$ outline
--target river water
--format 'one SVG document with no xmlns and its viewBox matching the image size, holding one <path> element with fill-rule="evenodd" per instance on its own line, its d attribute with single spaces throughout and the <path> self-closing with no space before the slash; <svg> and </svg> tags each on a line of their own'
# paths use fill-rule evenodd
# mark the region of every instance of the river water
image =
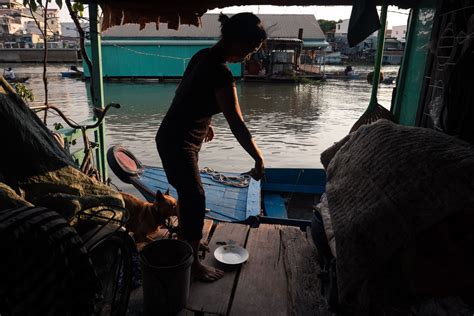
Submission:
<svg viewBox="0 0 474 316">
<path fill-rule="evenodd" d="M 321 152 L 346 135 L 353 124 L 365 110 L 370 99 L 371 87 L 365 80 L 329 80 L 324 83 L 297 84 L 240 82 L 237 86 L 241 107 L 246 123 L 264 154 L 266 167 L 299 167 L 316 168 L 321 167 L 320 158 Z M 122 105 L 120 110 L 112 109 L 106 120 L 107 145 L 122 144 L 129 148 L 145 165 L 161 165 L 156 149 L 154 139 L 158 127 L 172 100 L 177 83 L 161 83 L 105 82 L 105 102 L 116 102 Z M 211 142 L 203 145 L 200 155 L 200 167 L 209 167 L 221 171 L 244 172 L 254 166 L 252 160 L 239 145 L 231 133 L 223 115 L 219 114 L 212 119 L 216 138 Z M 67 70 L 67 65 L 55 65 L 48 66 L 49 100 L 51 105 L 56 105 L 78 122 L 91 116 L 91 104 L 86 83 L 80 80 L 61 77 L 60 72 Z M 14 64 L 17 76 L 30 76 L 27 86 L 33 91 L 36 99 L 31 105 L 40 105 L 44 99 L 42 76 L 42 65 Z M 389 108 L 394 85 L 381 84 L 378 95 L 379 103 Z M 395 65 L 382 68 L 387 76 L 395 76 L 398 69 Z M 366 75 L 371 69 L 367 66 L 357 66 L 354 70 Z M 325 71 L 343 71 L 344 66 L 329 66 Z M 50 115 L 48 122 L 50 126 L 58 119 Z"/>
</svg>

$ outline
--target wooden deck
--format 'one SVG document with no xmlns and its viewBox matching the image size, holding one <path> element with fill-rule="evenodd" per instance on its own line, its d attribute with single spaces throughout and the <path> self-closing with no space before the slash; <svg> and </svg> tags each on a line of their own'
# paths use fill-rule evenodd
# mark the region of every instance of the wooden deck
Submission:
<svg viewBox="0 0 474 316">
<path fill-rule="evenodd" d="M 231 223 L 220 223 L 216 225 L 207 220 L 204 229 L 204 239 L 208 240 L 211 251 L 204 260 L 208 264 L 226 271 L 222 279 L 212 283 L 192 282 L 187 307 L 178 315 L 329 315 L 320 295 L 320 289 L 318 276 L 319 268 L 317 261 L 317 253 L 309 232 L 304 232 L 296 227 L 262 224 L 257 228 L 252 228 L 246 225 Z M 214 259 L 213 252 L 218 247 L 217 242 L 231 240 L 247 248 L 249 255 L 248 261 L 241 265 L 235 266 L 224 266 Z M 140 315 L 142 308 L 142 288 L 133 291 L 130 300 L 130 315 Z"/>
</svg>

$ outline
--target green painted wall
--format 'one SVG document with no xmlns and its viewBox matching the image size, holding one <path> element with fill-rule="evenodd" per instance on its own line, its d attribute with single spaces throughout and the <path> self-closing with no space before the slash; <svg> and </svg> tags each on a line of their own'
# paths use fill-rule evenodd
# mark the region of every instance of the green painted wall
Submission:
<svg viewBox="0 0 474 316">
<path fill-rule="evenodd" d="M 102 47 L 103 77 L 181 77 L 191 57 L 198 51 L 210 45 L 143 45 L 117 44 L 103 43 Z M 230 69 L 235 77 L 241 77 L 241 64 L 229 64 Z M 89 76 L 87 67 L 84 63 L 85 76 Z M 86 49 L 89 53 L 91 47 L 87 44 Z"/>
<path fill-rule="evenodd" d="M 413 9 L 408 26 L 407 42 L 400 71 L 400 75 L 397 88 L 397 93 L 392 111 L 398 119 L 399 124 L 413 126 L 416 124 L 416 119 L 421 93 L 423 83 L 427 58 L 429 52 L 432 30 L 436 8 L 436 0 L 422 0 L 416 9 Z"/>
</svg>

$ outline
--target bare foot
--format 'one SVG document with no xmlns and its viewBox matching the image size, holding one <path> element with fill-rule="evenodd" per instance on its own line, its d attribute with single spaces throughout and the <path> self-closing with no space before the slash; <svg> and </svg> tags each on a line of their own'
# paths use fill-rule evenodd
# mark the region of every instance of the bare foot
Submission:
<svg viewBox="0 0 474 316">
<path fill-rule="evenodd" d="M 192 266 L 191 271 L 192 275 L 198 280 L 204 282 L 212 282 L 217 280 L 223 277 L 224 273 L 224 272 L 220 270 L 213 267 L 202 264 L 200 261 L 195 259 Z"/>
</svg>

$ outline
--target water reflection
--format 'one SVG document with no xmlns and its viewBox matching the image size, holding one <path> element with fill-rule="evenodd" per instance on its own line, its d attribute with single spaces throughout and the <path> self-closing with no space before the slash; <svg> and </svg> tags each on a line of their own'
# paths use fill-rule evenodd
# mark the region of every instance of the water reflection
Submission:
<svg viewBox="0 0 474 316">
<path fill-rule="evenodd" d="M 330 80 L 323 84 L 284 84 L 238 83 L 238 92 L 243 115 L 254 137 L 264 153 L 267 167 L 320 167 L 319 155 L 322 151 L 347 134 L 353 124 L 365 110 L 369 102 L 371 88 L 365 80 Z M 117 102 L 123 106 L 118 110 L 112 109 L 107 120 L 107 142 L 109 146 L 113 144 L 122 144 L 130 148 L 144 164 L 160 165 L 154 142 L 155 133 L 172 100 L 177 83 L 118 83 L 106 82 L 105 87 L 105 102 Z M 208 166 L 218 170 L 237 171 L 245 171 L 252 167 L 252 161 L 236 141 L 229 129 L 224 117 L 221 113 L 213 118 L 216 135 L 215 140 L 204 145 L 200 155 L 201 167 Z M 84 120 L 91 115 L 90 99 L 84 82 L 72 79 L 60 77 L 60 72 L 66 69 L 66 65 L 54 65 L 49 67 L 49 80 L 50 102 L 63 110 L 77 121 Z M 34 104 L 40 104 L 43 99 L 43 91 L 40 65 L 17 65 L 16 74 L 32 76 L 27 85 L 33 90 L 37 100 Z M 378 101 L 389 109 L 393 85 L 382 85 L 379 90 Z M 383 67 L 386 74 L 395 75 L 398 67 Z M 361 72 L 370 70 L 370 66 L 365 68 Z"/>
</svg>

